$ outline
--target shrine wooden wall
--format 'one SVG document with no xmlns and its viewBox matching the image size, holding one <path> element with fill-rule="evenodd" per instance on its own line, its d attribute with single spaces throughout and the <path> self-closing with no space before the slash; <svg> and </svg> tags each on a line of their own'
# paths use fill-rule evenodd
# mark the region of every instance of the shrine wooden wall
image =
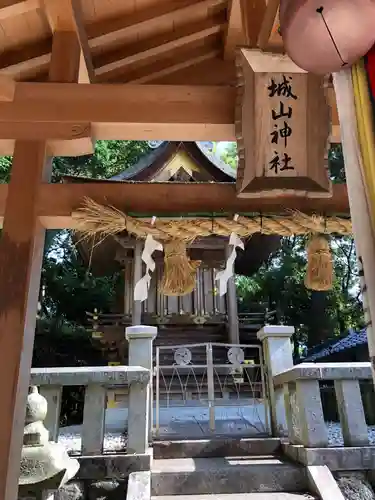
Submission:
<svg viewBox="0 0 375 500">
<path fill-rule="evenodd" d="M 216 287 L 215 276 L 218 270 L 202 265 L 197 271 L 195 290 L 191 293 L 181 297 L 169 297 L 160 293 L 159 288 L 159 284 L 163 275 L 163 267 L 161 263 L 157 263 L 156 269 L 152 276 L 148 299 L 142 303 L 142 313 L 154 314 L 158 316 L 164 316 L 173 314 L 204 315 L 226 314 L 227 308 L 225 296 L 221 298 L 216 291 Z M 133 306 L 134 283 L 133 276 L 133 261 L 128 261 L 125 265 L 124 272 L 123 311 L 117 311 L 122 312 L 126 315 L 131 315 Z"/>
</svg>

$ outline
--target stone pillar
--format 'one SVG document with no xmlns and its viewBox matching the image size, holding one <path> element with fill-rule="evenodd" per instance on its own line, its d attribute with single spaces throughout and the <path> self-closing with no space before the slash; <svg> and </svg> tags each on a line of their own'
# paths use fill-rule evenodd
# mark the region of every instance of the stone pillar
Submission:
<svg viewBox="0 0 375 500">
<path fill-rule="evenodd" d="M 280 373 L 293 367 L 293 362 L 291 338 L 294 332 L 294 327 L 279 325 L 269 325 L 264 327 L 257 333 L 257 338 L 262 342 L 263 356 L 264 362 L 267 370 L 268 378 L 271 415 L 271 425 L 273 435 L 287 435 L 287 429 L 286 416 L 285 409 L 284 392 L 282 387 L 275 389 L 273 383 L 273 377 Z"/>
<path fill-rule="evenodd" d="M 326 447 L 328 444 L 328 439 L 327 428 L 324 419 L 320 393 L 319 382 L 315 379 L 301 379 L 293 383 L 289 383 L 285 389 L 287 418 L 289 427 L 289 440 L 291 444 L 299 444 L 308 447 Z"/>
<path fill-rule="evenodd" d="M 139 453 L 143 454 L 147 452 L 150 436 L 149 429 L 150 421 L 151 421 L 149 413 L 150 409 L 150 385 L 136 382 L 132 382 L 129 389 L 128 416 L 128 438 L 127 453 L 130 454 Z"/>
<path fill-rule="evenodd" d="M 228 328 L 229 333 L 228 338 L 229 343 L 234 344 L 239 344 L 239 324 L 238 319 L 237 296 L 236 288 L 235 279 L 233 275 L 228 281 L 227 286 L 227 306 Z M 225 248 L 226 252 L 226 260 L 230 256 L 232 249 L 231 245 L 227 244 Z"/>
<path fill-rule="evenodd" d="M 345 446 L 369 446 L 368 430 L 366 422 L 360 387 L 359 380 L 334 380 L 338 411 L 339 412 L 344 442 Z"/>
<path fill-rule="evenodd" d="M 149 435 L 152 436 L 153 408 L 153 341 L 157 335 L 157 327 L 144 325 L 140 325 L 138 326 L 131 326 L 126 328 L 126 338 L 129 344 L 129 355 L 128 362 L 129 366 L 140 366 L 150 370 L 150 385 L 149 408 Z"/>
</svg>

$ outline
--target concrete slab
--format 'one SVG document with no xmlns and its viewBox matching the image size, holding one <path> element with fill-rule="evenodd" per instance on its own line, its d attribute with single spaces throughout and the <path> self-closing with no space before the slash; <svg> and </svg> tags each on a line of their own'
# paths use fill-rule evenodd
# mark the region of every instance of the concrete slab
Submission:
<svg viewBox="0 0 375 500">
<path fill-rule="evenodd" d="M 375 469 L 375 446 L 355 447 L 321 448 L 305 448 L 301 446 L 283 443 L 282 447 L 285 454 L 294 460 L 304 465 L 327 465 L 331 471 L 350 471 L 371 470 Z"/>
<path fill-rule="evenodd" d="M 309 481 L 310 489 L 316 493 L 323 500 L 346 500 L 340 489 L 335 479 L 327 466 L 307 466 L 307 476 Z"/>
<path fill-rule="evenodd" d="M 281 448 L 281 444 L 280 439 L 276 438 L 222 438 L 215 437 L 212 439 L 208 439 L 157 441 L 153 442 L 154 459 L 189 458 L 218 457 L 258 455 L 272 455 L 279 452 Z"/>
<path fill-rule="evenodd" d="M 234 466 L 252 466 L 256 465 L 271 466 L 282 465 L 286 462 L 278 458 L 270 456 L 260 456 L 258 457 L 225 457 L 203 458 L 191 458 L 169 459 L 164 459 L 154 460 L 152 466 L 152 472 L 194 472 L 198 470 L 218 470 Z"/>
<path fill-rule="evenodd" d="M 151 492 L 151 473 L 148 471 L 141 472 L 134 472 L 129 475 L 128 486 L 127 491 L 126 500 L 150 500 Z"/>
<path fill-rule="evenodd" d="M 152 478 L 151 482 L 153 495 L 191 495 L 263 492 L 299 492 L 307 490 L 307 478 L 305 468 L 271 457 L 236 457 L 226 458 L 209 458 L 154 460 L 152 467 Z"/>
</svg>

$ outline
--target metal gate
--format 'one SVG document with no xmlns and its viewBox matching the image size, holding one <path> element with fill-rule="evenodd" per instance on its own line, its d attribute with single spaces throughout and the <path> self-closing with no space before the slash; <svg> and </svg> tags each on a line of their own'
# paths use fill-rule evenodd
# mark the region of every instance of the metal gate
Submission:
<svg viewBox="0 0 375 500">
<path fill-rule="evenodd" d="M 180 438 L 200 438 L 211 435 L 257 436 L 270 434 L 270 421 L 265 372 L 261 345 L 238 345 L 218 343 L 201 343 L 187 345 L 161 346 L 156 348 L 155 379 L 155 433 L 157 437 Z"/>
</svg>

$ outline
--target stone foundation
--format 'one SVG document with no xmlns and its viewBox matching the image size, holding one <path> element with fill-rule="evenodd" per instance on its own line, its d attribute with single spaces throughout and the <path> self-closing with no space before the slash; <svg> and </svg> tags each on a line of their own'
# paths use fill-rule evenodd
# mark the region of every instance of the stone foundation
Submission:
<svg viewBox="0 0 375 500">
<path fill-rule="evenodd" d="M 306 448 L 300 445 L 295 445 L 284 443 L 282 446 L 283 452 L 293 460 L 304 465 L 327 465 L 332 472 L 339 471 L 366 471 L 375 469 L 375 447 L 371 446 L 357 447 L 321 448 Z"/>
<path fill-rule="evenodd" d="M 77 457 L 80 464 L 80 468 L 74 480 L 62 487 L 55 496 L 55 500 L 124 500 L 126 496 L 129 476 L 133 473 L 151 470 L 152 453 L 139 455 L 111 455 L 85 456 Z M 18 500 L 35 500 L 35 498 L 22 496 Z"/>
</svg>

